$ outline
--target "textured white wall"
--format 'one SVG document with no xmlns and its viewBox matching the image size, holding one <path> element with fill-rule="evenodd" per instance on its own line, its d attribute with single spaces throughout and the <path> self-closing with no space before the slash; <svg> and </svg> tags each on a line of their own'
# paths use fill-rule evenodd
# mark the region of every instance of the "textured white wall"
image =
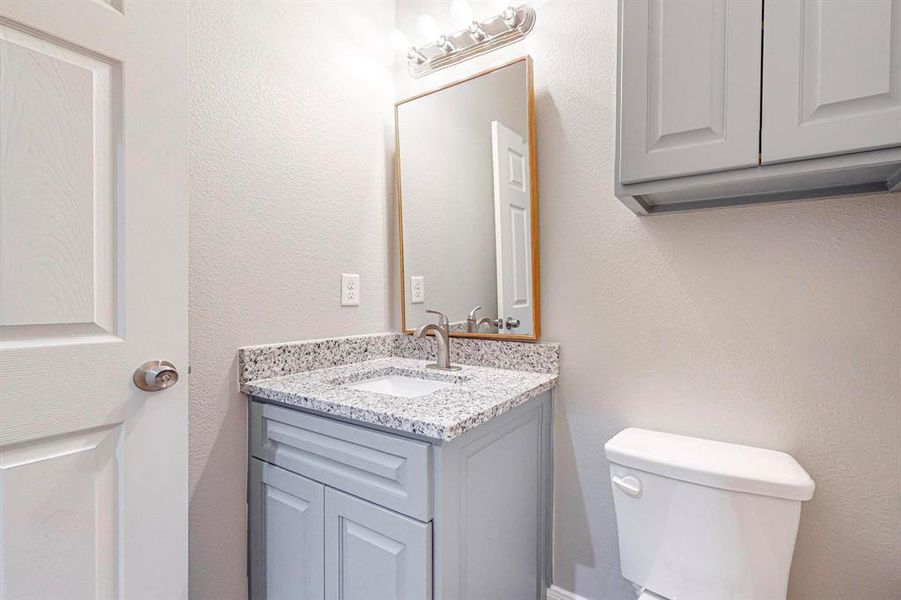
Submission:
<svg viewBox="0 0 901 600">
<path fill-rule="evenodd" d="M 901 598 L 901 358 L 901 195 L 848 198 L 729 209 L 638 219 L 613 197 L 615 108 L 616 2 L 540 2 L 536 28 L 525 42 L 414 82 L 399 68 L 395 87 L 401 98 L 529 52 L 535 60 L 539 163 L 543 338 L 563 343 L 556 421 L 555 580 L 560 585 L 593 600 L 635 599 L 630 586 L 620 577 L 615 523 L 603 443 L 622 427 L 636 426 L 786 450 L 795 456 L 817 482 L 816 496 L 804 506 L 790 585 L 791 600 Z M 397 2 L 397 25 L 410 35 L 421 12 L 431 12 L 445 29 L 454 26 L 447 1 Z"/>
<path fill-rule="evenodd" d="M 191 1 L 191 249 L 190 508 L 190 592 L 193 600 L 246 598 L 246 399 L 236 391 L 235 350 L 242 345 L 388 330 L 389 231 L 394 231 L 387 214 L 391 158 L 384 149 L 393 132 L 392 54 L 384 39 L 393 26 L 393 3 L 208 2 Z M 339 272 L 360 273 L 363 303 L 357 308 L 339 307 Z"/>
</svg>

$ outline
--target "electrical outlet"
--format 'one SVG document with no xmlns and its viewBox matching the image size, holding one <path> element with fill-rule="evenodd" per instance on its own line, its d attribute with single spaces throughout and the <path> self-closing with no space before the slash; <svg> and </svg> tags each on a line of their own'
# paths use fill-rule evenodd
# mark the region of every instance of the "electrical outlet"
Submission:
<svg viewBox="0 0 901 600">
<path fill-rule="evenodd" d="M 341 306 L 358 306 L 360 303 L 360 278 L 359 274 L 351 274 L 341 273 Z"/>
<path fill-rule="evenodd" d="M 411 276 L 411 303 L 416 304 L 425 303 L 425 297 L 424 276 Z"/>
</svg>

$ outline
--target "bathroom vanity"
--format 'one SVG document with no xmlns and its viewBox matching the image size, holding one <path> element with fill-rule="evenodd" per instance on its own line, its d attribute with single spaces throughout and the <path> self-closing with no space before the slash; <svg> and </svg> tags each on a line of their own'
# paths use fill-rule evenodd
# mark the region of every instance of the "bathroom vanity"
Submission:
<svg viewBox="0 0 901 600">
<path fill-rule="evenodd" d="M 404 332 L 244 348 L 239 353 L 241 390 L 249 396 L 249 573 L 252 599 L 383 600 L 545 599 L 550 581 L 552 470 L 552 389 L 557 380 L 559 349 L 556 344 L 534 343 L 540 334 L 536 162 L 531 59 L 524 57 L 396 104 L 401 325 Z M 453 212 L 456 225 L 435 227 L 435 215 Z"/>
<path fill-rule="evenodd" d="M 557 382 L 555 344 L 518 344 L 467 339 L 456 344 L 454 358 L 492 366 L 462 365 L 459 371 L 441 372 L 426 367 L 431 340 L 416 340 L 400 333 L 242 349 L 242 390 L 250 396 L 249 473 L 249 570 L 252 598 L 375 599 L 545 598 L 550 579 L 552 464 L 552 388 Z M 274 371 L 297 370 L 287 375 L 250 380 L 245 378 L 272 374 L 264 355 L 281 365 Z M 330 354 L 339 365 L 320 368 Z M 345 350 L 322 351 L 336 344 Z M 514 355 L 526 351 L 532 358 Z"/>
</svg>

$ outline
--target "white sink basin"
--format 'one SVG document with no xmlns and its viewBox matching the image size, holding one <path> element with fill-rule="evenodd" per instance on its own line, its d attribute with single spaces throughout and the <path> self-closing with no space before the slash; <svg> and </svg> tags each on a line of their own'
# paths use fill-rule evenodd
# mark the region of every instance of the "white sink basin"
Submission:
<svg viewBox="0 0 901 600">
<path fill-rule="evenodd" d="M 346 385 L 345 387 L 352 389 L 372 392 L 400 397 L 419 397 L 441 389 L 451 387 L 455 384 L 449 382 L 417 378 L 400 375 L 388 375 Z"/>
</svg>

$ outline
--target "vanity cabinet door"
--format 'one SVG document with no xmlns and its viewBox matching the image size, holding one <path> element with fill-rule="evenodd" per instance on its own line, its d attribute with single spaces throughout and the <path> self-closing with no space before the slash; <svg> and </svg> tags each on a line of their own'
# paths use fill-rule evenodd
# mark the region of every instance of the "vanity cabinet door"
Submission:
<svg viewBox="0 0 901 600">
<path fill-rule="evenodd" d="M 428 600 L 432 598 L 432 537 L 431 524 L 418 521 L 326 487 L 325 496 L 325 596 L 327 600 Z"/>
<path fill-rule="evenodd" d="M 766 0 L 765 11 L 762 157 L 765 163 L 860 151 L 901 144 L 901 0 Z"/>
<path fill-rule="evenodd" d="M 619 179 L 621 183 L 632 183 L 757 165 L 759 148 L 760 67 L 762 0 L 729 1 L 725 0 L 621 0 L 620 7 Z"/>
<path fill-rule="evenodd" d="M 280 468 L 252 458 L 250 462 L 250 580 L 252 600 L 322 600 L 324 592 L 324 547 L 323 524 L 324 486 L 315 482 Z"/>
</svg>

